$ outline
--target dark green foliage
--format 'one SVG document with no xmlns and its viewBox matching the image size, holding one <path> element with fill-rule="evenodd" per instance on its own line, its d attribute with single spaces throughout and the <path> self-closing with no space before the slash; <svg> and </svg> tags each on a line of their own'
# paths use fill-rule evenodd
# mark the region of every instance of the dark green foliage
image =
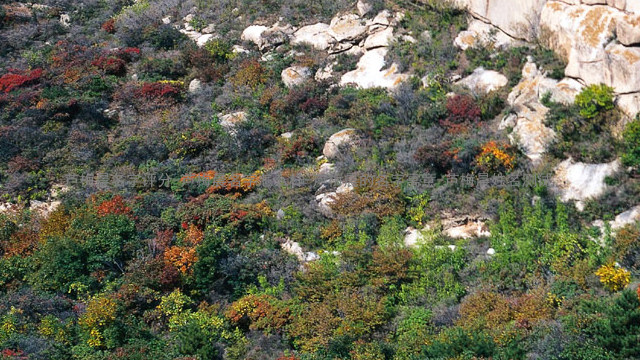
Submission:
<svg viewBox="0 0 640 360">
<path fill-rule="evenodd" d="M 636 119 L 628 124 L 627 125 L 623 133 L 623 146 L 624 152 L 622 155 L 622 160 L 625 165 L 630 166 L 636 167 L 640 166 L 640 121 L 637 117 Z"/>
</svg>

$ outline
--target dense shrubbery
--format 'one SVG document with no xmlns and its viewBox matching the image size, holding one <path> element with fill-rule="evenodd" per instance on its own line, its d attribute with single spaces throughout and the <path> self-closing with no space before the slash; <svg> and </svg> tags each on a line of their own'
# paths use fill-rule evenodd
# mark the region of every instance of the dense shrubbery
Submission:
<svg viewBox="0 0 640 360">
<path fill-rule="evenodd" d="M 543 103 L 550 108 L 546 118 L 547 124 L 559 134 L 559 139 L 554 142 L 550 150 L 552 154 L 558 157 L 572 156 L 576 160 L 592 163 L 611 161 L 616 156 L 618 148 L 618 140 L 612 136 L 612 130 L 619 120 L 620 116 L 619 111 L 613 108 L 612 89 L 602 85 L 594 85 L 585 88 L 581 93 L 577 95 L 575 104 L 568 106 L 553 102 L 549 100 L 550 94 L 543 98 Z"/>
<path fill-rule="evenodd" d="M 610 220 L 636 203 L 640 189 L 633 170 L 606 179 L 613 186 L 601 199 L 587 201 L 582 214 L 556 200 L 546 186 L 471 186 L 485 173 L 517 174 L 532 170 L 502 133 L 493 130 L 493 121 L 504 109 L 508 88 L 478 97 L 468 95 L 447 80 L 480 66 L 498 70 L 517 83 L 526 54 L 556 79 L 564 65 L 542 48 L 457 51 L 452 40 L 465 25 L 464 13 L 432 0 L 418 6 L 404 2 L 369 1 L 376 11 L 390 6 L 407 14 L 393 32 L 417 39 L 393 43 L 388 60 L 415 76 L 393 91 L 336 86 L 311 80 L 289 90 L 281 81 L 281 70 L 292 65 L 308 66 L 314 72 L 333 60 L 324 52 L 285 43 L 270 53 L 268 62 L 255 50 L 234 54 L 233 46 L 248 23 L 327 21 L 340 10 L 354 10 L 351 1 L 181 2 L 177 0 L 54 2 L 71 17 L 71 26 L 61 27 L 58 15 L 17 16 L 14 5 L 0 7 L 0 78 L 0 196 L 17 207 L 0 206 L 0 358 L 66 359 L 299 359 L 403 360 L 432 358 L 453 359 L 610 359 L 637 358 L 639 300 L 635 285 L 640 266 L 637 223 L 598 235 L 591 225 L 595 219 Z M 543 100 L 550 109 L 547 121 L 560 136 L 552 154 L 587 161 L 605 161 L 621 154 L 626 165 L 638 168 L 639 121 L 629 122 L 618 147 L 607 131 L 619 121 L 609 88 L 588 86 L 570 107 Z M 350 126 L 361 135 L 354 147 L 335 160 L 319 157 L 328 136 Z M 190 25 L 197 29 L 214 23 L 216 36 L 201 48 L 174 27 L 197 8 Z M 328 194 L 347 181 L 356 187 L 325 200 L 330 217 L 320 214 L 317 194 Z M 343 53 L 336 57 L 335 75 L 354 69 L 356 57 Z M 221 126 L 221 116 L 243 110 L 246 120 Z M 62 203 L 45 217 L 35 200 Z M 455 238 L 464 231 L 485 233 L 481 238 Z M 427 172 L 438 177 L 429 185 L 420 184 Z M 72 186 L 54 195 L 53 183 Z M 321 179 L 318 168 L 334 175 Z M 200 86 L 187 89 L 194 78 Z"/>
</svg>

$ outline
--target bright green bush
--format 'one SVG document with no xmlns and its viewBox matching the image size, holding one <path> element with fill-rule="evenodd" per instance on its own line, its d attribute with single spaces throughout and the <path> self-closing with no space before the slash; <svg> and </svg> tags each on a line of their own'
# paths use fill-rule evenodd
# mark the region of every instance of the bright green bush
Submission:
<svg viewBox="0 0 640 360">
<path fill-rule="evenodd" d="M 580 108 L 580 115 L 587 119 L 592 119 L 602 111 L 612 110 L 614 106 L 613 99 L 613 88 L 603 84 L 598 85 L 592 85 L 585 88 L 581 93 L 576 96 L 575 101 L 576 105 Z"/>
</svg>

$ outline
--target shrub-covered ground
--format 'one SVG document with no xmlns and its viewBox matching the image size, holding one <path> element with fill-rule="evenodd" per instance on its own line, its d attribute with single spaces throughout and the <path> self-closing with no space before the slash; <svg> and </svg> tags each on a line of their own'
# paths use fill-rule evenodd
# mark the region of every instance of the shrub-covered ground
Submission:
<svg viewBox="0 0 640 360">
<path fill-rule="evenodd" d="M 405 17 L 398 28 L 417 37 L 427 31 L 429 41 L 393 43 L 387 58 L 414 76 L 395 91 L 341 87 L 311 80 L 288 90 L 279 76 L 288 65 L 304 65 L 316 70 L 327 63 L 326 55 L 303 46 L 282 45 L 266 62 L 256 47 L 240 42 L 241 30 L 256 22 L 301 25 L 330 20 L 337 12 L 355 8 L 351 1 L 180 1 L 176 0 L 104 1 L 42 0 L 43 8 L 11 3 L 0 4 L 0 194 L 5 207 L 14 204 L 18 210 L 0 213 L 0 356 L 4 359 L 355 359 L 639 359 L 640 295 L 633 286 L 640 272 L 640 226 L 634 223 L 614 232 L 591 226 L 593 219 L 609 220 L 638 203 L 640 187 L 635 169 L 606 180 L 613 186 L 600 200 L 587 202 L 585 212 L 558 200 L 545 181 L 523 181 L 528 173 L 548 173 L 551 165 L 569 156 L 584 162 L 607 162 L 619 157 L 631 170 L 640 166 L 640 121 L 632 121 L 617 138 L 609 130 L 622 116 L 614 107 L 611 90 L 603 86 L 587 87 L 570 107 L 542 99 L 551 110 L 545 122 L 560 135 L 548 150 L 542 166 L 535 168 L 497 125 L 505 113 L 507 93 L 518 83 L 528 54 L 553 77 L 562 76 L 563 64 L 550 51 L 534 46 L 503 50 L 472 48 L 463 52 L 453 46 L 453 39 L 466 25 L 465 14 L 442 5 L 371 1 L 374 8 L 404 9 Z M 336 182 L 324 184 L 329 189 L 354 178 L 356 187 L 330 204 L 333 216 L 323 216 L 314 201 L 321 181 L 291 181 L 318 170 L 325 140 L 343 128 L 355 128 L 362 141 L 335 162 Z M 480 97 L 451 83 L 452 75 L 467 75 L 479 66 L 500 71 L 509 77 L 508 87 Z M 472 239 L 450 239 L 438 227 L 440 219 L 468 215 L 486 217 L 491 236 Z M 188 14 L 198 14 L 190 22 L 195 29 L 214 22 L 219 36 L 201 48 L 161 18 L 181 19 Z M 320 258 L 305 263 L 281 248 L 290 239 Z M 220 115 L 244 110 L 248 118 L 231 132 L 221 124 Z M 54 189 L 61 204 L 45 218 L 28 206 L 51 199 Z M 408 226 L 420 229 L 429 224 L 418 247 L 405 247 L 403 234 Z M 343 73 L 356 67 L 354 58 L 342 54 L 333 70 Z M 410 180 L 432 175 L 433 185 L 418 186 Z M 193 173 L 206 173 L 210 182 L 187 181 Z M 187 91 L 193 78 L 203 81 L 199 92 Z M 70 14 L 70 27 L 60 23 L 60 14 Z M 233 53 L 232 45 L 245 45 L 247 53 Z M 490 173 L 494 180 L 482 187 L 479 182 Z"/>
</svg>

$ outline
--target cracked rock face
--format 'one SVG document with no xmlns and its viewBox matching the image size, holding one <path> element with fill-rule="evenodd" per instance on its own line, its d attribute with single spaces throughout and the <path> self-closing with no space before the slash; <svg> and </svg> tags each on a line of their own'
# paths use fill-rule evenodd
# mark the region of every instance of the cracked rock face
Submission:
<svg viewBox="0 0 640 360">
<path fill-rule="evenodd" d="M 538 69 L 534 63 L 529 62 L 524 66 L 520 83 L 514 87 L 508 98 L 508 103 L 512 108 L 513 114 L 503 119 L 500 128 L 513 127 L 510 137 L 513 143 L 517 143 L 531 161 L 535 164 L 540 162 L 547 146 L 556 136 L 554 131 L 543 124 L 548 110 L 540 101 L 546 92 L 551 93 L 552 100 L 568 104 L 573 103 L 575 96 L 582 90 L 582 85 L 573 79 L 564 79 L 560 81 L 547 78 Z"/>
<path fill-rule="evenodd" d="M 543 7 L 541 25 L 548 46 L 568 60 L 568 64 L 565 72 L 567 76 L 582 79 L 587 85 L 602 83 L 612 87 L 619 93 L 640 92 L 640 48 L 628 47 L 612 41 L 616 30 L 616 24 L 627 24 L 626 17 L 624 13 L 612 7 L 606 6 L 570 5 L 557 1 L 550 1 Z"/>
</svg>

